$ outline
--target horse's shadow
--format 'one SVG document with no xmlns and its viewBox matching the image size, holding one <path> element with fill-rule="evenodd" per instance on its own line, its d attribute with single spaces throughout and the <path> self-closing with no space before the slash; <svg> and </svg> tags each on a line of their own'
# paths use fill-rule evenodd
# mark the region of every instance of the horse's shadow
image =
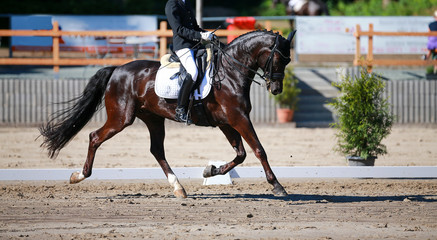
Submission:
<svg viewBox="0 0 437 240">
<path fill-rule="evenodd" d="M 222 199 L 234 200 L 257 201 L 272 200 L 279 201 L 292 202 L 296 204 L 331 203 L 345 203 L 368 202 L 401 202 L 405 201 L 418 202 L 437 202 L 437 195 L 409 195 L 387 196 L 360 196 L 338 195 L 326 195 L 304 194 L 292 194 L 282 197 L 275 196 L 271 194 L 205 194 L 197 194 L 187 195 L 188 199 L 199 200 L 213 199 L 217 200 Z M 134 199 L 159 198 L 175 198 L 171 195 L 160 195 L 156 194 L 148 195 L 139 193 L 135 194 L 119 194 L 115 196 L 99 197 L 101 199 Z"/>
<path fill-rule="evenodd" d="M 410 195 L 388 196 L 359 196 L 337 195 L 324 195 L 302 194 L 289 194 L 288 196 L 280 197 L 275 196 L 271 194 L 204 194 L 200 195 L 189 195 L 188 197 L 199 199 L 236 199 L 257 201 L 266 200 L 277 200 L 291 202 L 296 202 L 296 204 L 303 203 L 343 203 L 366 202 L 385 202 L 383 201 L 396 202 L 408 201 L 415 202 L 437 202 L 437 195 Z"/>
</svg>

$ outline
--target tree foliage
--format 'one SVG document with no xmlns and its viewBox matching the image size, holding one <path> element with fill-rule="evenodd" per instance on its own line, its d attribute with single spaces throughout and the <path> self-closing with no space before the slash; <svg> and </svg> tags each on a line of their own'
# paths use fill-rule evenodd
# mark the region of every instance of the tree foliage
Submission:
<svg viewBox="0 0 437 240">
<path fill-rule="evenodd" d="M 164 8 L 167 1 L 165 0 L 81 0 L 47 0 L 43 1 L 25 0 L 18 1 L 7 1 L 1 3 L 0 13 L 15 14 L 79 14 L 100 15 L 98 14 L 112 15 L 125 14 L 123 15 L 134 14 L 164 15 Z M 242 15 L 256 15 L 257 7 L 261 4 L 263 0 L 242 0 L 238 1 L 230 0 L 204 0 L 204 7 L 212 7 L 216 6 L 227 7 L 237 10 Z M 196 0 L 192 0 L 193 4 L 195 4 Z"/>
<path fill-rule="evenodd" d="M 432 16 L 437 6 L 437 0 L 390 0 L 387 6 L 383 7 L 383 0 L 321 0 L 326 3 L 330 11 L 331 15 L 336 16 Z M 259 9 L 259 15 L 272 16 L 278 16 L 285 15 L 285 6 L 279 4 L 274 10 L 271 6 L 272 4 L 272 0 L 264 0 Z"/>
<path fill-rule="evenodd" d="M 437 0 L 391 0 L 387 6 L 383 7 L 382 0 L 356 0 L 352 2 L 348 0 L 340 0 L 336 3 L 332 3 L 328 4 L 332 15 L 349 16 L 432 16 L 434 11 L 437 6 Z"/>
<path fill-rule="evenodd" d="M 101 14 L 112 15 L 144 14 L 157 15 L 164 15 L 164 7 L 167 1 L 165 0 L 60 0 L 48 0 L 42 1 L 24 0 L 18 1 L 3 1 L 1 4 L 0 13 L 9 14 L 82 14 L 97 15 Z M 431 15 L 437 5 L 437 0 L 391 0 L 387 7 L 382 7 L 382 0 L 322 0 L 327 4 L 332 15 L 349 16 L 400 16 Z M 221 7 L 230 8 L 236 10 L 240 16 L 258 15 L 267 16 L 278 16 L 285 15 L 285 6 L 279 3 L 274 9 L 272 6 L 272 0 L 203 0 L 204 7 Z M 192 0 L 193 4 L 196 1 Z"/>
</svg>

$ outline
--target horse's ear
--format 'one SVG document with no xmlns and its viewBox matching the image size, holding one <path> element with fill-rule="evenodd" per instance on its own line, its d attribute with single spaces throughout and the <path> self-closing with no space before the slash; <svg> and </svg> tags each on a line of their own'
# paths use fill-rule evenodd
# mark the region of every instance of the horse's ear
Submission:
<svg viewBox="0 0 437 240">
<path fill-rule="evenodd" d="M 290 33 L 287 39 L 290 43 L 290 45 L 294 37 L 297 30 L 294 30 L 294 31 Z"/>
</svg>

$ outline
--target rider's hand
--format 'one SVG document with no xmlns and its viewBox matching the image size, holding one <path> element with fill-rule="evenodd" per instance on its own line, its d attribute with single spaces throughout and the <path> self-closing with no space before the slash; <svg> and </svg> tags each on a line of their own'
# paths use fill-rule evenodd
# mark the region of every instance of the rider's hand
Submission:
<svg viewBox="0 0 437 240">
<path fill-rule="evenodd" d="M 200 33 L 201 35 L 202 40 L 207 41 L 211 41 L 213 37 L 213 33 L 209 31 L 205 31 L 207 32 L 202 32 Z"/>
</svg>

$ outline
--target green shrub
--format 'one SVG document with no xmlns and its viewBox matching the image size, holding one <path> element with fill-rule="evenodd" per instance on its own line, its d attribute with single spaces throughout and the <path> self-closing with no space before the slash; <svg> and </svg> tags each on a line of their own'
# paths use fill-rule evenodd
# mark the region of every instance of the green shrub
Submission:
<svg viewBox="0 0 437 240">
<path fill-rule="evenodd" d="M 434 74 L 434 66 L 428 66 L 426 69 L 426 74 Z"/>
<path fill-rule="evenodd" d="M 330 104 L 333 107 L 338 119 L 332 126 L 337 129 L 336 135 L 338 142 L 335 150 L 349 156 L 359 156 L 365 159 L 370 156 L 375 157 L 387 153 L 386 146 L 381 143 L 382 139 L 386 137 L 390 133 L 394 118 L 390 111 L 388 102 L 383 97 L 383 93 L 385 84 L 377 75 L 367 73 L 363 68 L 358 76 L 354 78 L 348 75 L 343 77 L 341 81 L 337 83 L 333 83 L 334 86 L 339 88 L 341 95 L 333 100 Z"/>
</svg>

